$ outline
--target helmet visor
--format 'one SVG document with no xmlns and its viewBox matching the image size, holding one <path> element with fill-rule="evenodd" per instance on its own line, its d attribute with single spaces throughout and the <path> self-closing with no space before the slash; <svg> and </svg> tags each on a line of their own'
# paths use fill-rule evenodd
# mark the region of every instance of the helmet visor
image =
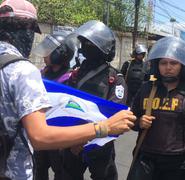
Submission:
<svg viewBox="0 0 185 180">
<path fill-rule="evenodd" d="M 50 35 L 47 35 L 45 39 L 32 50 L 32 53 L 37 55 L 41 57 L 46 57 L 52 53 L 56 48 L 60 46 L 61 43 L 59 42 L 54 38 Z"/>
</svg>

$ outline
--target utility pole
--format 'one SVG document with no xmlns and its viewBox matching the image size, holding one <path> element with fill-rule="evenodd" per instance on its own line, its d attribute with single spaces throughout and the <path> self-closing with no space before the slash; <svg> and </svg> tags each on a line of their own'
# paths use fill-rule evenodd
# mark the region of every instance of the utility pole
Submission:
<svg viewBox="0 0 185 180">
<path fill-rule="evenodd" d="M 174 24 L 176 21 L 176 19 L 175 18 L 171 18 L 170 21 L 172 24 L 172 34 L 174 37 L 175 33 L 175 29 Z"/>
<path fill-rule="evenodd" d="M 133 38 L 132 47 L 134 50 L 135 47 L 135 45 L 137 41 L 138 32 L 137 34 L 138 28 L 138 22 L 139 14 L 140 0 L 135 0 L 135 18 L 134 25 Z"/>
<path fill-rule="evenodd" d="M 153 3 L 153 0 L 149 0 L 148 3 L 148 7 L 147 20 L 146 33 L 147 37 L 146 35 L 147 39 L 147 47 L 149 47 L 149 43 L 148 45 L 149 41 L 148 40 L 150 28 L 152 22 L 154 18 L 154 6 L 155 0 L 154 1 Z"/>
<path fill-rule="evenodd" d="M 104 25 L 105 23 L 108 27 L 109 23 L 109 1 L 108 0 L 104 0 L 104 15 L 103 19 Z"/>
</svg>

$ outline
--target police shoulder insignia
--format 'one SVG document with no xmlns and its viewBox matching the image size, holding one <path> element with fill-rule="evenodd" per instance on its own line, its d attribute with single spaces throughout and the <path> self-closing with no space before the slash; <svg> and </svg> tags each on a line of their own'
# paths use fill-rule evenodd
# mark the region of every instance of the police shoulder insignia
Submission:
<svg viewBox="0 0 185 180">
<path fill-rule="evenodd" d="M 118 99 L 123 99 L 124 95 L 124 87 L 121 85 L 117 85 L 115 89 L 115 94 Z"/>
</svg>

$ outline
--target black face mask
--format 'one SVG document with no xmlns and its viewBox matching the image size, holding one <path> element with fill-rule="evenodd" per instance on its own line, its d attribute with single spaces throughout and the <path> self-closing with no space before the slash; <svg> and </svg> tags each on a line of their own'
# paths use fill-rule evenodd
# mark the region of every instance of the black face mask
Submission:
<svg viewBox="0 0 185 180">
<path fill-rule="evenodd" d="M 30 29 L 25 29 L 21 30 L 17 30 L 15 31 L 7 30 L 1 30 L 0 32 L 0 36 L 2 41 L 7 41 L 9 42 L 18 49 L 23 56 L 24 57 L 29 57 L 31 51 L 34 38 L 34 31 Z"/>
<path fill-rule="evenodd" d="M 81 46 L 83 47 L 80 49 L 79 48 L 79 53 L 82 53 L 85 58 L 86 58 L 82 63 L 80 67 L 80 69 L 78 73 L 78 77 L 80 78 L 85 76 L 88 72 L 95 69 L 105 63 L 105 61 L 102 56 L 103 53 L 96 47 L 94 46 L 89 47 L 85 46 Z"/>
<path fill-rule="evenodd" d="M 90 60 L 92 64 L 94 61 L 97 65 L 97 62 L 99 65 L 99 61 L 102 59 L 103 60 L 105 59 L 105 55 L 104 54 L 96 45 L 91 42 L 87 40 L 83 40 L 82 38 L 81 43 L 81 47 L 80 51 L 83 55 L 89 62 Z"/>
<path fill-rule="evenodd" d="M 178 76 L 168 77 L 161 76 L 161 79 L 163 83 L 173 83 L 179 80 L 179 77 Z"/>
<path fill-rule="evenodd" d="M 88 61 L 97 61 L 97 62 L 101 59 L 103 58 L 103 54 L 98 48 L 94 46 L 88 47 L 83 47 L 82 45 L 82 49 L 81 47 L 80 51 L 83 55 Z"/>
<path fill-rule="evenodd" d="M 84 72 L 87 72 L 91 70 L 95 69 L 105 63 L 106 61 L 103 59 L 102 54 L 100 50 L 96 51 L 96 50 L 92 48 L 93 49 L 86 50 L 88 49 L 80 49 L 80 51 L 78 52 L 82 53 L 85 58 L 86 58 L 82 63 L 80 67 L 81 71 L 83 69 Z"/>
</svg>

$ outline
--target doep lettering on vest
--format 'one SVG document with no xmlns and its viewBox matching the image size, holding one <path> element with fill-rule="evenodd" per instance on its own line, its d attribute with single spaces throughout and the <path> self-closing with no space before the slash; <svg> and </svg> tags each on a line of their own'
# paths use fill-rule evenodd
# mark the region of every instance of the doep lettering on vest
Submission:
<svg viewBox="0 0 185 180">
<path fill-rule="evenodd" d="M 153 110 L 157 110 L 160 109 L 158 110 L 174 111 L 179 105 L 179 100 L 176 98 L 168 99 L 170 98 L 162 98 L 162 99 L 157 97 L 155 99 L 154 97 L 152 104 L 152 108 Z M 143 109 L 146 110 L 146 109 L 148 98 L 144 98 L 143 105 Z"/>
</svg>

